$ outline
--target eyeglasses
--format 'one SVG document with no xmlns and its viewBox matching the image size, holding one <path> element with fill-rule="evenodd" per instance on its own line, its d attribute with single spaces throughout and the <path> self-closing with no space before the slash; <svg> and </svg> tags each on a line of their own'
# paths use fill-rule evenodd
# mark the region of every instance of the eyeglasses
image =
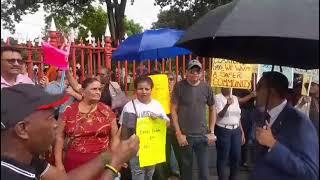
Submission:
<svg viewBox="0 0 320 180">
<path fill-rule="evenodd" d="M 6 61 L 10 64 L 15 64 L 16 62 L 20 65 L 26 64 L 25 63 L 25 61 L 21 59 L 1 59 Z"/>
<path fill-rule="evenodd" d="M 189 74 L 194 75 L 199 75 L 200 73 L 200 71 L 198 70 L 191 70 L 190 69 Z"/>
</svg>

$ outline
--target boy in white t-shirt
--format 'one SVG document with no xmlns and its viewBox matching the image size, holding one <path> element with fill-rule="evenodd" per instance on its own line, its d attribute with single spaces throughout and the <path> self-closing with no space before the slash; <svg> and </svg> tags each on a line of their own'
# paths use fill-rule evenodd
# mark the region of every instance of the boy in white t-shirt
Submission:
<svg viewBox="0 0 320 180">
<path fill-rule="evenodd" d="M 151 98 L 151 92 L 153 87 L 153 83 L 151 78 L 146 76 L 140 76 L 136 81 L 134 85 L 136 92 L 136 96 L 137 98 L 129 102 L 124 106 L 119 122 L 122 126 L 122 138 L 127 139 L 131 135 L 135 133 L 136 127 L 137 118 L 147 117 L 160 118 L 168 122 L 169 125 L 169 119 L 166 114 L 165 111 L 159 102 Z M 132 180 L 151 180 L 155 170 L 155 166 L 151 166 L 142 168 L 140 168 L 139 159 L 138 155 L 130 160 L 130 165 L 132 176 Z"/>
</svg>

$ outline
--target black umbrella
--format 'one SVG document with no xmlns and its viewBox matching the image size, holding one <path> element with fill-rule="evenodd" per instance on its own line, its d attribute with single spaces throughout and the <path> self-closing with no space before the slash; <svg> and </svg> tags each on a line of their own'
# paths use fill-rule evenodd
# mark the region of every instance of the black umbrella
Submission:
<svg viewBox="0 0 320 180">
<path fill-rule="evenodd" d="M 304 69 L 314 69 L 319 68 L 318 58 L 319 24 L 319 0 L 236 0 L 230 3 L 212 10 L 197 21 L 194 25 L 189 28 L 184 36 L 177 43 L 177 45 L 189 49 L 199 56 L 210 57 L 214 57 L 230 59 L 244 63 L 257 64 L 269 64 L 293 67 Z"/>
</svg>

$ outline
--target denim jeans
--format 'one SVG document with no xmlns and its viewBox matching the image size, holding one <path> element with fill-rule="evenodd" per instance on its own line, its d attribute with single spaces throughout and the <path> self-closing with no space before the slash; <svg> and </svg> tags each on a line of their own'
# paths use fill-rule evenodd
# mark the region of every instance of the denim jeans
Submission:
<svg viewBox="0 0 320 180">
<path fill-rule="evenodd" d="M 139 159 L 139 158 L 140 157 L 136 156 L 132 158 L 129 163 L 130 163 L 131 172 L 132 176 L 132 180 L 152 180 L 153 174 L 154 174 L 155 166 L 151 166 L 140 168 Z"/>
<path fill-rule="evenodd" d="M 171 176 L 175 175 L 175 176 L 180 174 L 179 171 L 179 167 L 177 162 L 179 158 L 178 149 L 179 146 L 175 135 L 175 131 L 170 127 L 168 129 L 167 127 L 166 144 L 166 162 L 162 163 L 156 165 L 155 169 L 154 178 L 156 180 L 166 180 Z"/>
<path fill-rule="evenodd" d="M 187 140 L 189 145 L 182 147 L 179 148 L 181 157 L 180 168 L 181 179 L 184 180 L 192 180 L 193 164 L 193 152 L 195 152 L 195 155 L 197 159 L 197 161 L 199 172 L 199 180 L 209 180 L 209 176 L 208 157 L 208 141 L 207 137 L 203 135 L 198 135 L 200 136 L 187 136 Z"/>
<path fill-rule="evenodd" d="M 219 180 L 233 180 L 237 179 L 237 176 L 239 172 L 240 163 L 241 159 L 241 131 L 239 127 L 236 129 L 231 130 L 217 126 L 216 126 L 215 130 L 215 134 L 217 137 L 216 145 L 217 153 L 217 170 L 219 178 Z M 228 178 L 227 172 L 227 168 L 229 164 L 230 166 L 230 177 Z"/>
</svg>

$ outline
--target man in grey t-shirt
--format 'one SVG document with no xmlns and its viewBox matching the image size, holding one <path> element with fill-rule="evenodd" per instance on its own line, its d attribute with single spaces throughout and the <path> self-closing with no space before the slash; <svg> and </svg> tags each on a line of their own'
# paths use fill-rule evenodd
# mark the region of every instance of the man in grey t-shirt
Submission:
<svg viewBox="0 0 320 180">
<path fill-rule="evenodd" d="M 172 94 L 172 106 L 171 110 L 173 123 L 176 133 L 176 137 L 180 146 L 180 152 L 181 160 L 179 163 L 181 175 L 181 179 L 186 180 L 192 180 L 192 174 L 193 152 L 195 152 L 199 169 L 199 179 L 204 180 L 209 180 L 208 157 L 208 144 L 213 144 L 216 139 L 214 134 L 214 130 L 216 119 L 216 110 L 214 106 L 214 94 L 212 88 L 206 83 L 200 81 L 202 65 L 198 60 L 191 60 L 188 65 L 186 81 L 185 79 L 177 83 Z M 209 127 L 207 126 L 206 117 L 206 105 L 209 105 Z"/>
</svg>

